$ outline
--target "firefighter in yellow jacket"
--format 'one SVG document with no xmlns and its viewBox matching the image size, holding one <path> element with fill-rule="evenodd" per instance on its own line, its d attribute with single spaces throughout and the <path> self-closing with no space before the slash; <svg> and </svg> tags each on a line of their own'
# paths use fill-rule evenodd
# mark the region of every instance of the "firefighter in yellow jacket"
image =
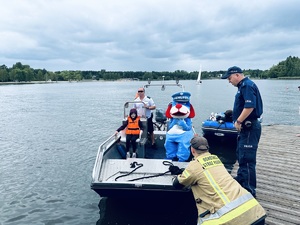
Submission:
<svg viewBox="0 0 300 225">
<path fill-rule="evenodd" d="M 265 211 L 255 198 L 235 180 L 232 177 L 227 171 L 218 157 L 209 153 L 209 148 L 207 140 L 203 137 L 195 136 L 191 140 L 191 152 L 195 158 L 188 165 L 183 172 L 176 177 L 173 182 L 173 187 L 178 188 L 191 187 L 195 199 L 199 217 L 198 218 L 198 224 L 205 225 L 255 225 L 260 225 L 264 224 L 266 215 Z"/>
</svg>

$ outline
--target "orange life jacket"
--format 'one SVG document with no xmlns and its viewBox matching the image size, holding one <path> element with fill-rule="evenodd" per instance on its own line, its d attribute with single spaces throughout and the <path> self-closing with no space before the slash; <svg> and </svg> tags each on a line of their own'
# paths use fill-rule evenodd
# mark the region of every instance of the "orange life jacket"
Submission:
<svg viewBox="0 0 300 225">
<path fill-rule="evenodd" d="M 140 134 L 140 130 L 139 123 L 140 119 L 139 115 L 135 120 L 132 120 L 132 119 L 129 115 L 128 119 L 128 123 L 126 131 L 126 134 L 134 134 L 138 135 Z"/>
</svg>

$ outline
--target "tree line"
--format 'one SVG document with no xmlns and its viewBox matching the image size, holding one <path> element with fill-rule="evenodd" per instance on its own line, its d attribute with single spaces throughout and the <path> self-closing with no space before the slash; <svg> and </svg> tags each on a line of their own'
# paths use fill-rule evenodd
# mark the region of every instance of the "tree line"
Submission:
<svg viewBox="0 0 300 225">
<path fill-rule="evenodd" d="M 93 80 L 117 80 L 122 79 L 157 80 L 161 80 L 163 75 L 165 80 L 173 80 L 177 79 L 182 80 L 196 80 L 198 75 L 198 71 L 190 72 L 182 70 L 177 70 L 173 72 L 158 72 L 154 71 L 150 72 L 140 71 L 107 71 L 103 69 L 99 71 L 89 71 L 69 70 L 52 72 L 45 69 L 33 69 L 28 65 L 24 65 L 19 61 L 10 68 L 4 65 L 0 66 L 0 82 L 20 82 L 43 81 L 70 81 Z M 267 79 L 300 79 L 300 59 L 297 57 L 288 56 L 286 60 L 280 62 L 276 65 L 272 66 L 269 70 L 244 70 L 244 74 L 252 78 Z M 227 71 L 202 71 L 201 78 L 204 79 L 215 79 L 219 77 Z"/>
</svg>

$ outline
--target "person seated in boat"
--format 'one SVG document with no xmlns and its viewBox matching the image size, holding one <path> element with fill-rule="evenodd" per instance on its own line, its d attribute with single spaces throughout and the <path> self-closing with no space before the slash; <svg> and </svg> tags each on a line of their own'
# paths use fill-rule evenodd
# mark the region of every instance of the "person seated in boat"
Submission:
<svg viewBox="0 0 300 225">
<path fill-rule="evenodd" d="M 191 147 L 191 152 L 194 158 L 183 171 L 179 169 L 177 175 L 173 181 L 173 187 L 180 189 L 190 187 L 194 196 L 198 213 L 198 224 L 220 224 L 235 225 L 239 224 L 256 225 L 261 225 L 265 223 L 266 212 L 254 197 L 245 189 L 229 174 L 219 158 L 215 155 L 209 154 L 209 146 L 206 138 L 198 136 L 194 136 L 190 141 Z"/>
<path fill-rule="evenodd" d="M 126 128 L 125 134 L 126 132 L 126 158 L 130 158 L 130 146 L 132 146 L 132 158 L 136 158 L 137 156 L 136 152 L 137 148 L 137 145 L 136 140 L 139 138 L 143 128 L 143 125 L 141 121 L 139 116 L 137 116 L 137 110 L 133 108 L 132 110 L 131 108 L 129 115 L 127 119 L 122 126 L 121 126 L 116 130 L 115 135 L 116 135 L 122 130 L 123 130 Z"/>
<path fill-rule="evenodd" d="M 193 107 L 190 103 L 190 92 L 179 92 L 172 95 L 173 101 L 169 105 L 166 111 L 166 117 L 170 119 L 168 130 L 166 134 L 166 140 L 164 145 L 166 150 L 166 159 L 170 159 L 174 161 L 178 161 L 183 162 L 188 160 L 190 156 L 190 145 L 189 140 L 193 137 L 192 122 L 191 118 L 195 117 L 195 112 Z"/>
</svg>

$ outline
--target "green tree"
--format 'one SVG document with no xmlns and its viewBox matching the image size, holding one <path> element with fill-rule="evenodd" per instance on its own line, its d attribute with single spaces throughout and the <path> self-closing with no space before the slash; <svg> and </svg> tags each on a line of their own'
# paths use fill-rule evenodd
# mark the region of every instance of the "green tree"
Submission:
<svg viewBox="0 0 300 225">
<path fill-rule="evenodd" d="M 18 62 L 12 66 L 12 69 L 18 69 L 22 70 L 23 68 L 23 66 L 21 62 Z"/>
<path fill-rule="evenodd" d="M 27 67 L 24 69 L 25 81 L 32 81 L 34 78 L 34 73 L 33 69 L 29 68 L 31 67 Z"/>
<path fill-rule="evenodd" d="M 0 68 L 0 80 L 1 82 L 5 82 L 9 81 L 9 79 L 8 68 L 4 65 L 3 64 Z"/>
<path fill-rule="evenodd" d="M 37 74 L 36 75 L 36 79 L 34 80 L 40 81 L 44 81 L 45 80 L 42 70 L 38 70 Z"/>
<path fill-rule="evenodd" d="M 279 62 L 277 65 L 272 66 L 268 72 L 268 75 L 266 75 L 270 78 L 277 78 L 282 77 L 280 78 L 293 77 L 299 77 L 300 75 L 300 60 L 298 57 L 294 57 L 290 56 L 284 61 Z"/>
<path fill-rule="evenodd" d="M 153 77 L 152 72 L 145 72 L 142 78 L 141 79 L 146 80 L 150 79 L 148 80 L 153 80 Z"/>
</svg>

